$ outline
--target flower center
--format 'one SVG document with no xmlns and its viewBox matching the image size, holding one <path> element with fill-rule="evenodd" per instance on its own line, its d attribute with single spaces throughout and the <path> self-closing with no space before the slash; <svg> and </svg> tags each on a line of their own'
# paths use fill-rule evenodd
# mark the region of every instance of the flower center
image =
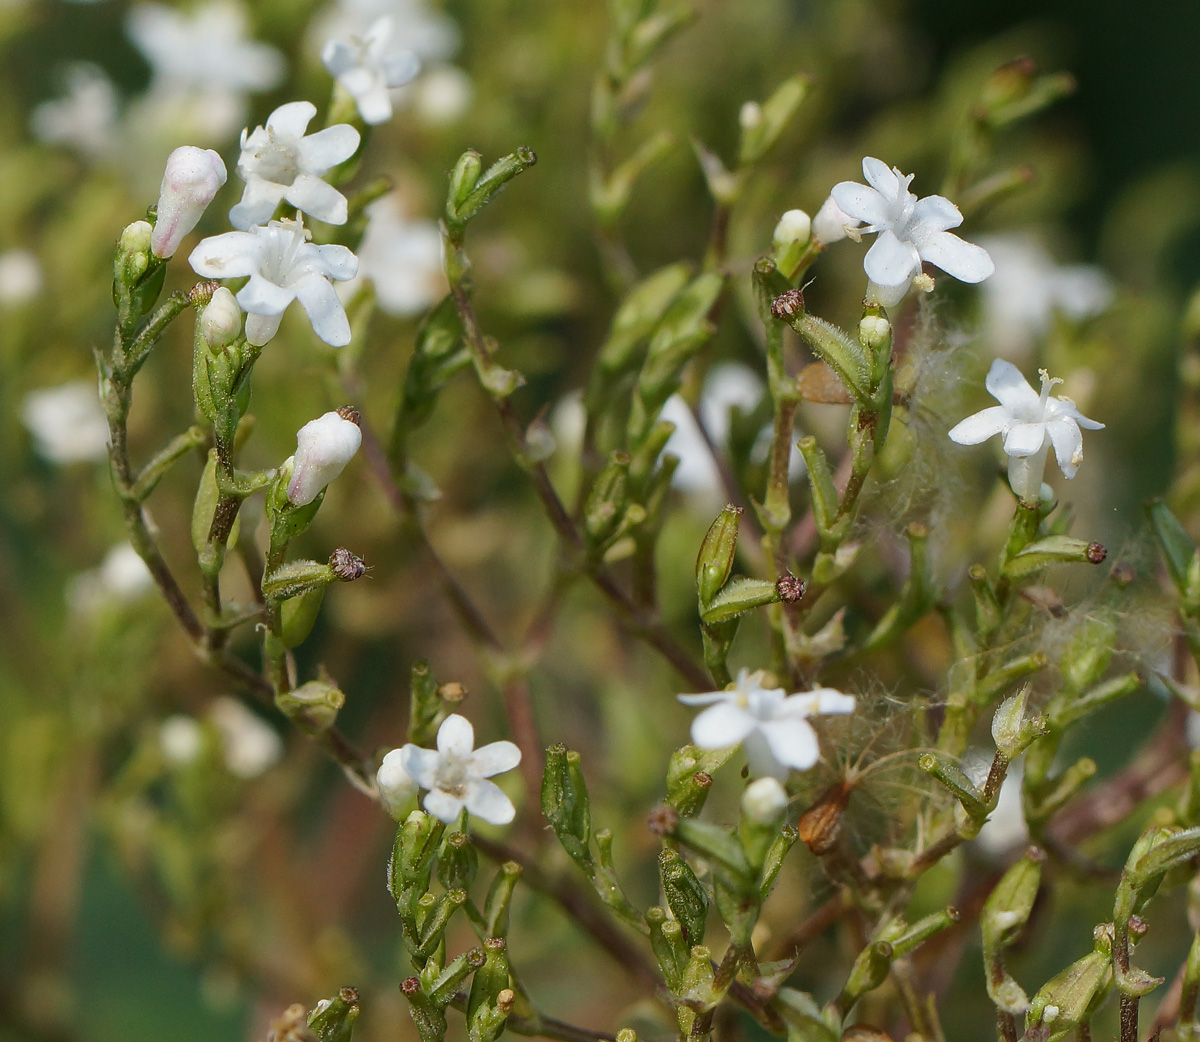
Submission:
<svg viewBox="0 0 1200 1042">
<path fill-rule="evenodd" d="M 1052 378 L 1046 369 L 1039 369 L 1039 374 L 1042 384 L 1039 402 L 1041 416 L 1045 416 L 1045 410 L 1048 400 L 1050 390 L 1057 384 L 1064 382 L 1062 378 Z"/>
<path fill-rule="evenodd" d="M 442 755 L 435 776 L 435 782 L 436 788 L 458 798 L 462 798 L 466 795 L 469 779 L 467 761 L 463 758 L 452 755 Z"/>
<path fill-rule="evenodd" d="M 291 186 L 301 171 L 297 160 L 297 152 L 293 142 L 279 140 L 272 135 L 268 144 L 255 154 L 255 171 L 259 177 L 269 182 Z"/>
</svg>

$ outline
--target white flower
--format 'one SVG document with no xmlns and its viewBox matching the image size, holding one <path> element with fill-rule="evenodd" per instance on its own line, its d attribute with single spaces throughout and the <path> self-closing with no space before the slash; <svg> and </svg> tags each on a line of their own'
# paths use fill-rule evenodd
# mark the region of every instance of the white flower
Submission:
<svg viewBox="0 0 1200 1042">
<path fill-rule="evenodd" d="M 1033 235 L 1019 234 L 1002 236 L 981 240 L 995 263 L 996 272 L 985 284 L 983 298 L 984 324 L 990 347 L 1001 357 L 1015 360 L 1028 352 L 1049 329 L 1056 312 L 1078 322 L 1103 312 L 1113 297 L 1112 283 L 1101 269 L 1092 265 L 1057 265 Z"/>
<path fill-rule="evenodd" d="M 449 58 L 458 48 L 459 34 L 455 23 L 442 12 L 431 8 L 426 0 L 336 0 L 312 26 L 310 38 L 315 44 L 314 50 L 319 52 L 329 39 L 347 39 L 353 36 L 362 37 L 377 20 L 386 16 L 392 20 L 395 37 L 400 40 L 421 59 L 434 61 Z"/>
<path fill-rule="evenodd" d="M 22 422 L 33 436 L 38 453 L 53 462 L 63 464 L 104 459 L 107 455 L 108 423 L 93 382 L 78 379 L 55 387 L 37 389 L 28 393 L 22 404 Z"/>
<path fill-rule="evenodd" d="M 159 745 L 163 756 L 167 762 L 175 766 L 184 767 L 194 763 L 200 755 L 204 746 L 204 729 L 196 719 L 184 714 L 176 714 L 164 720 L 159 728 Z"/>
<path fill-rule="evenodd" d="M 385 122 L 392 117 L 393 111 L 388 89 L 399 87 L 413 79 L 419 71 L 419 60 L 412 51 L 387 51 L 393 37 L 394 23 L 390 17 L 383 17 L 374 22 L 362 36 L 351 36 L 348 41 L 333 39 L 328 41 L 322 51 L 322 60 L 329 72 L 353 98 L 364 122 L 373 125 Z"/>
<path fill-rule="evenodd" d="M 81 616 L 93 616 L 108 607 L 131 603 L 153 586 L 153 577 L 130 543 L 121 543 L 110 549 L 99 566 L 72 577 L 66 586 L 66 601 L 72 611 Z"/>
<path fill-rule="evenodd" d="M 520 750 L 510 741 L 497 741 L 474 751 L 474 735 L 471 723 L 459 714 L 451 714 L 443 722 L 438 730 L 436 751 L 423 749 L 410 743 L 403 747 L 401 761 L 406 772 L 421 788 L 429 790 L 423 800 L 424 810 L 445 822 L 452 823 L 464 807 L 471 814 L 497 825 L 510 823 L 515 815 L 515 807 L 499 787 L 487 779 L 517 766 L 521 758 Z"/>
<path fill-rule="evenodd" d="M 294 299 L 299 299 L 317 336 L 332 346 L 344 346 L 350 341 L 350 328 L 345 312 L 329 280 L 343 281 L 356 275 L 358 260 L 348 248 L 337 244 L 313 245 L 301 221 L 282 220 L 247 230 L 230 232 L 201 240 L 188 259 L 195 272 L 209 278 L 251 277 L 235 297 L 247 314 L 246 336 L 251 345 L 262 346 L 277 333 L 283 312 Z"/>
<path fill-rule="evenodd" d="M 406 217 L 394 192 L 371 203 L 366 210 L 369 220 L 359 248 L 359 277 L 372 281 L 380 309 L 389 315 L 408 316 L 421 312 L 442 298 L 448 290 L 443 269 L 442 239 L 437 224 L 428 220 L 411 220 Z"/>
<path fill-rule="evenodd" d="M 454 65 L 444 63 L 431 66 L 414 82 L 401 88 L 397 93 L 398 104 L 411 104 L 416 117 L 427 126 L 439 127 L 455 123 L 469 111 L 473 99 L 474 89 L 471 79 L 466 72 Z"/>
<path fill-rule="evenodd" d="M 117 135 L 118 100 L 116 89 L 102 69 L 90 63 L 78 62 L 67 66 L 64 72 L 66 95 L 62 98 L 41 103 L 32 112 L 30 122 L 33 135 L 45 143 L 70 145 L 91 159 L 111 156 L 118 148 Z"/>
<path fill-rule="evenodd" d="M 820 688 L 804 693 L 786 695 L 782 688 L 768 689 L 762 687 L 763 671 L 750 672 L 743 668 L 739 673 L 733 690 L 728 690 L 677 696 L 685 704 L 710 706 L 693 721 L 691 732 L 692 742 L 701 748 L 715 749 L 742 743 L 752 774 L 784 780 L 790 768 L 804 770 L 813 766 L 820 757 L 817 736 L 807 718 L 820 713 L 846 714 L 855 711 L 855 697 L 830 688 Z"/>
<path fill-rule="evenodd" d="M 840 209 L 831 194 L 822 204 L 812 222 L 812 237 L 819 243 L 827 245 L 845 238 L 852 231 L 856 233 L 862 223 Z"/>
<path fill-rule="evenodd" d="M 1061 380 L 1050 378 L 1045 370 L 1040 371 L 1042 386 L 1040 395 L 1026 382 L 1017 368 L 1007 361 L 995 359 L 984 382 L 987 390 L 1001 403 L 966 418 L 948 432 L 952 440 L 963 445 L 978 444 L 997 434 L 1003 435 L 1004 451 L 1009 458 L 1008 468 L 1010 487 L 1022 502 L 1032 506 L 1038 502 L 1044 465 L 1049 448 L 1053 445 L 1058 464 L 1067 479 L 1073 478 L 1083 457 L 1081 427 L 1095 431 L 1105 426 L 1082 415 L 1070 399 L 1049 395 L 1050 388 Z"/>
<path fill-rule="evenodd" d="M 263 773 L 280 759 L 283 749 L 283 741 L 275 730 L 260 717 L 235 698 L 223 696 L 214 700 L 209 711 L 209 718 L 220 734 L 226 766 L 231 774 L 244 780 L 255 778 Z"/>
<path fill-rule="evenodd" d="M 242 5 L 224 0 L 194 5 L 187 14 L 153 2 L 133 6 L 126 21 L 127 34 L 152 68 L 151 90 L 133 106 L 129 121 L 134 134 L 149 141 L 188 139 L 221 142 L 245 123 L 247 94 L 270 90 L 282 83 L 287 68 L 281 53 L 273 47 L 249 39 L 246 11 Z"/>
<path fill-rule="evenodd" d="M 183 239 L 198 223 L 205 210 L 227 178 L 226 168 L 221 158 L 214 150 L 182 145 L 171 153 L 166 163 L 157 206 L 157 214 L 151 241 L 151 250 L 155 256 L 165 259 L 172 257 Z"/>
<path fill-rule="evenodd" d="M 832 189 L 831 197 L 839 208 L 850 217 L 864 223 L 861 233 L 878 233 L 864 260 L 864 268 L 871 284 L 870 292 L 885 306 L 892 306 L 902 298 L 913 278 L 921 272 L 922 261 L 928 261 L 961 281 L 975 283 L 986 279 L 995 269 L 985 249 L 960 239 L 947 230 L 962 224 L 962 215 L 954 204 L 942 196 L 931 196 L 919 199 L 907 189 L 914 175 L 904 175 L 877 159 L 869 157 L 863 159 L 863 173 L 870 187 L 854 182 L 841 182 Z"/>
<path fill-rule="evenodd" d="M 347 201 L 342 193 L 322 179 L 321 175 L 349 158 L 357 149 L 360 139 L 358 131 L 348 124 L 336 124 L 310 135 L 303 133 L 318 110 L 309 101 L 296 101 L 279 106 L 268 118 L 266 125 L 242 133 L 238 173 L 246 183 L 242 200 L 231 209 L 229 216 L 234 227 L 243 230 L 268 222 L 280 202 L 284 201 L 317 219 L 335 224 L 344 224 L 347 219 Z"/>
<path fill-rule="evenodd" d="M 23 304 L 31 300 L 41 292 L 44 281 L 40 264 L 36 256 L 28 250 L 17 248 L 0 253 L 0 305 L 11 306 Z"/>
<path fill-rule="evenodd" d="M 202 313 L 200 319 L 200 330 L 207 344 L 212 348 L 219 348 L 233 342 L 241 333 L 242 313 L 232 292 L 225 287 L 219 287 Z"/>
<path fill-rule="evenodd" d="M 287 491 L 288 500 L 295 506 L 303 506 L 313 501 L 320 492 L 339 475 L 358 450 L 361 443 L 361 428 L 350 416 L 355 415 L 351 409 L 329 412 L 305 424 L 297 433 L 297 450 L 292 459 L 292 472 Z"/>
<path fill-rule="evenodd" d="M 419 788 L 417 782 L 408 774 L 403 765 L 403 749 L 394 749 L 385 755 L 376 775 L 376 779 L 382 802 L 392 817 L 399 821 L 403 819 L 411 809 Z"/>
</svg>

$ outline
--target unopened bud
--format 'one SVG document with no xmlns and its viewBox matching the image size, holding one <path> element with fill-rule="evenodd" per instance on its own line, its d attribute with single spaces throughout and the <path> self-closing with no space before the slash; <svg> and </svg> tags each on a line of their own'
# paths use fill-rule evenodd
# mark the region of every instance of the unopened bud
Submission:
<svg viewBox="0 0 1200 1042">
<path fill-rule="evenodd" d="M 867 315 L 861 319 L 858 330 L 860 342 L 865 346 L 876 351 L 889 344 L 891 336 L 891 325 L 887 318 L 880 315 Z"/>
<path fill-rule="evenodd" d="M 167 259 L 174 255 L 182 240 L 198 223 L 205 210 L 227 178 L 226 168 L 219 155 L 211 149 L 202 149 L 192 146 L 183 146 L 174 150 L 168 158 L 160 190 L 156 220 L 151 241 L 151 250 L 157 258 Z"/>
<path fill-rule="evenodd" d="M 803 209 L 792 209 L 783 214 L 775 227 L 773 234 L 773 243 L 778 248 L 783 248 L 794 243 L 806 243 L 811 239 L 812 225 L 810 217 Z"/>
<path fill-rule="evenodd" d="M 224 287 L 218 287 L 200 317 L 200 330 L 205 340 L 212 349 L 222 347 L 234 341 L 241 334 L 242 312 L 232 292 Z"/>
<path fill-rule="evenodd" d="M 754 101 L 747 101 L 742 106 L 739 112 L 739 124 L 743 130 L 751 130 L 761 125 L 763 121 L 763 111 L 761 105 Z"/>
<path fill-rule="evenodd" d="M 417 783 L 402 766 L 402 749 L 392 749 L 384 758 L 376 774 L 376 779 L 381 801 L 388 812 L 396 821 L 403 821 L 413 809 L 419 788 Z"/>
<path fill-rule="evenodd" d="M 345 695 L 336 685 L 322 680 L 313 680 L 293 690 L 276 694 L 276 707 L 308 734 L 318 734 L 327 730 L 332 726 L 345 701 Z"/>
<path fill-rule="evenodd" d="M 780 820 L 787 806 L 788 799 L 786 791 L 781 783 L 777 779 L 770 777 L 762 777 L 749 784 L 743 794 L 741 803 L 743 814 L 754 823 L 765 825 L 773 825 Z"/>
<path fill-rule="evenodd" d="M 150 250 L 153 233 L 153 228 L 150 223 L 144 220 L 139 220 L 127 225 L 122 231 L 119 242 L 119 248 L 122 253 L 131 254 L 144 254 Z"/>
<path fill-rule="evenodd" d="M 732 570 L 737 547 L 739 520 L 743 512 L 742 508 L 728 504 L 710 527 L 702 543 L 696 562 L 696 579 L 701 609 L 707 608 L 712 600 L 725 584 Z"/>
<path fill-rule="evenodd" d="M 357 422 L 344 416 L 339 410 L 329 412 L 303 426 L 297 434 L 297 450 L 293 458 L 292 475 L 287 488 L 287 497 L 293 506 L 303 506 L 313 501 L 321 490 L 337 477 L 361 446 L 361 431 Z"/>
</svg>

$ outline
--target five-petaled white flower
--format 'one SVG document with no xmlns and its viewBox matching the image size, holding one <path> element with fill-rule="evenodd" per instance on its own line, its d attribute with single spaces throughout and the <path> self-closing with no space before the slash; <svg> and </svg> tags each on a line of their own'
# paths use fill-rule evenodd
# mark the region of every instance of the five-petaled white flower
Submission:
<svg viewBox="0 0 1200 1042">
<path fill-rule="evenodd" d="M 351 336 L 345 311 L 329 280 L 345 281 L 357 274 L 358 260 L 348 248 L 339 244 L 317 245 L 308 241 L 309 235 L 301 221 L 282 220 L 247 230 L 229 232 L 201 240 L 188 259 L 197 274 L 216 279 L 251 276 L 235 297 L 247 314 L 245 330 L 247 340 L 258 347 L 268 342 L 277 331 L 284 311 L 294 299 L 299 299 L 317 336 L 333 347 L 346 346 Z"/>
<path fill-rule="evenodd" d="M 885 306 L 893 306 L 901 299 L 916 275 L 920 274 L 922 261 L 928 261 L 961 281 L 977 284 L 993 273 L 994 266 L 985 249 L 961 239 L 947 230 L 962 224 L 962 215 L 954 204 L 942 196 L 931 196 L 919 199 L 907 189 L 914 175 L 904 175 L 877 159 L 869 157 L 863 159 L 863 173 L 870 187 L 854 182 L 842 182 L 832 188 L 831 199 L 846 215 L 864 224 L 859 233 L 877 233 L 877 239 L 864 258 L 864 268 L 872 286 L 867 293 Z"/>
<path fill-rule="evenodd" d="M 246 183 L 242 200 L 231 209 L 229 216 L 234 227 L 243 230 L 270 220 L 280 202 L 284 201 L 315 218 L 332 224 L 345 224 L 348 214 L 348 202 L 342 193 L 322 179 L 323 174 L 351 157 L 359 146 L 359 132 L 348 124 L 338 124 L 305 136 L 307 125 L 316 114 L 316 107 L 306 100 L 283 104 L 268 117 L 266 125 L 242 133 L 238 173 Z"/>
<path fill-rule="evenodd" d="M 385 122 L 392 117 L 393 110 L 388 88 L 399 87 L 415 78 L 420 68 L 419 59 L 412 51 L 388 51 L 394 32 L 394 23 L 391 17 L 382 17 L 375 21 L 361 36 L 351 36 L 348 40 L 330 39 L 322 50 L 322 60 L 330 73 L 354 100 L 364 122 L 373 125 Z"/>
<path fill-rule="evenodd" d="M 1039 396 L 1013 364 L 998 358 L 992 364 L 985 382 L 986 389 L 1001 403 L 966 418 L 948 432 L 951 440 L 964 445 L 978 444 L 997 434 L 1003 435 L 1004 451 L 1008 457 L 1009 482 L 1013 492 L 1024 504 L 1034 505 L 1038 502 L 1044 465 L 1050 446 L 1054 448 L 1059 467 L 1067 479 L 1073 478 L 1083 457 L 1081 427 L 1095 431 L 1105 426 L 1082 415 L 1070 399 L 1049 395 L 1050 389 L 1062 380 L 1051 378 L 1045 370 L 1040 371 L 1042 387 Z"/>
<path fill-rule="evenodd" d="M 516 814 L 513 804 L 499 787 L 487 779 L 517 766 L 521 758 L 520 750 L 514 743 L 507 741 L 494 742 L 475 750 L 473 728 L 469 721 L 456 713 L 443 720 L 437 735 L 437 750 L 427 750 L 410 743 L 403 747 L 401 761 L 404 771 L 423 789 L 428 790 L 422 803 L 427 812 L 447 823 L 453 822 L 464 807 L 471 814 L 497 825 L 510 823 Z"/>
<path fill-rule="evenodd" d="M 321 491 L 337 477 L 358 451 L 362 438 L 358 415 L 352 408 L 344 407 L 306 423 L 297 433 L 297 449 L 292 459 L 292 471 L 287 490 L 288 500 L 295 506 L 303 506 L 312 502 Z"/>
<path fill-rule="evenodd" d="M 808 692 L 789 695 L 781 688 L 767 689 L 762 686 L 763 671 L 750 672 L 743 668 L 738 675 L 734 689 L 678 696 L 684 704 L 710 706 L 693 721 L 691 739 L 700 748 L 715 749 L 742 743 L 752 775 L 785 779 L 790 768 L 805 770 L 813 766 L 820 757 L 817 736 L 807 717 L 825 713 L 847 714 L 855 711 L 855 697 L 830 688 L 818 688 Z"/>
</svg>

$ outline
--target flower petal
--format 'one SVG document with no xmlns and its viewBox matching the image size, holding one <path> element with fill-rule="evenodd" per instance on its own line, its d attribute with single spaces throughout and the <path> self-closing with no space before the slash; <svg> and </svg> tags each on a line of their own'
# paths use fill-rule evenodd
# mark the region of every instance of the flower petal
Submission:
<svg viewBox="0 0 1200 1042">
<path fill-rule="evenodd" d="M 277 333 L 282 317 L 282 313 L 274 315 L 265 315 L 247 314 L 245 325 L 245 333 L 247 341 L 254 346 L 262 346 L 269 342 Z"/>
<path fill-rule="evenodd" d="M 357 150 L 360 140 L 359 132 L 349 124 L 336 124 L 302 139 L 297 146 L 297 159 L 302 170 L 312 173 L 321 173 L 346 160 Z"/>
<path fill-rule="evenodd" d="M 780 763 L 798 770 L 805 770 L 813 766 L 819 758 L 819 748 L 816 735 L 811 725 L 803 718 L 798 717 L 778 720 L 761 729 L 775 759 Z"/>
<path fill-rule="evenodd" d="M 782 782 L 786 780 L 789 769 L 788 765 L 782 763 L 775 757 L 770 744 L 762 730 L 756 729 L 742 742 L 751 777 L 772 777 Z"/>
<path fill-rule="evenodd" d="M 435 785 L 436 773 L 441 760 L 438 751 L 421 748 L 409 742 L 401 750 L 401 763 L 405 772 L 423 788 L 430 789 Z"/>
<path fill-rule="evenodd" d="M 266 127 L 278 137 L 301 138 L 308 124 L 317 112 L 316 106 L 307 101 L 294 101 L 280 106 L 273 111 L 267 120 Z"/>
<path fill-rule="evenodd" d="M 722 691 L 692 694 L 681 694 L 677 696 L 677 700 L 686 705 L 709 705 L 720 702 L 732 702 L 738 698 L 738 691 Z"/>
<path fill-rule="evenodd" d="M 295 298 L 295 293 L 277 285 L 255 272 L 247 283 L 236 295 L 236 299 L 243 310 L 250 314 L 274 316 L 280 315 Z"/>
<path fill-rule="evenodd" d="M 1040 399 L 1038 393 L 1029 385 L 1015 365 L 998 357 L 993 362 L 986 377 L 985 384 L 987 391 L 1003 405 L 1014 419 L 1020 416 L 1040 416 Z"/>
<path fill-rule="evenodd" d="M 321 59 L 327 70 L 333 77 L 340 78 L 349 70 L 357 66 L 357 52 L 342 40 L 330 39 L 325 44 L 321 53 Z"/>
<path fill-rule="evenodd" d="M 420 62 L 416 54 L 410 51 L 401 51 L 382 57 L 381 65 L 385 80 L 388 87 L 398 87 L 413 80 L 420 71 Z"/>
<path fill-rule="evenodd" d="M 261 240 L 254 234 L 243 231 L 233 231 L 203 239 L 193 250 L 189 257 L 189 263 L 197 273 L 208 278 L 231 278 L 249 275 L 256 271 L 261 261 L 262 249 Z"/>
<path fill-rule="evenodd" d="M 1048 400 L 1045 410 L 1045 417 L 1047 421 L 1067 417 L 1073 420 L 1082 428 L 1092 430 L 1103 429 L 1105 425 L 1082 415 L 1073 401 L 1069 399 L 1060 397 L 1052 397 Z"/>
<path fill-rule="evenodd" d="M 310 273 L 296 281 L 293 288 L 317 336 L 332 347 L 345 347 L 351 340 L 350 326 L 342 304 L 331 284 L 327 279 L 316 273 Z"/>
<path fill-rule="evenodd" d="M 344 224 L 348 216 L 348 204 L 346 198 L 340 191 L 313 174 L 299 174 L 283 196 L 289 204 L 317 219 L 333 224 Z"/>
<path fill-rule="evenodd" d="M 994 274 L 995 266 L 986 250 L 949 232 L 939 230 L 927 238 L 923 237 L 918 247 L 921 258 L 935 265 L 955 278 L 968 283 L 979 283 Z"/>
<path fill-rule="evenodd" d="M 1073 478 L 1083 457 L 1082 445 L 1083 441 L 1081 432 L 1075 420 L 1069 417 L 1062 417 L 1045 424 L 1045 429 L 1051 440 L 1058 464 L 1064 476 L 1069 479 Z"/>
<path fill-rule="evenodd" d="M 830 196 L 835 206 L 850 218 L 874 226 L 888 224 L 889 211 L 886 200 L 874 189 L 855 182 L 846 181 L 839 183 L 832 188 Z"/>
<path fill-rule="evenodd" d="M 691 735 L 693 743 L 702 748 L 709 749 L 722 748 L 738 744 L 756 727 L 756 721 L 752 716 L 739 707 L 728 702 L 724 702 L 710 707 L 696 717 L 692 724 Z"/>
<path fill-rule="evenodd" d="M 463 800 L 442 790 L 432 788 L 425 796 L 422 802 L 426 812 L 448 824 L 454 823 L 464 806 Z"/>
<path fill-rule="evenodd" d="M 521 752 L 513 742 L 503 740 L 490 743 L 473 752 L 469 760 L 470 770 L 484 778 L 508 771 L 516 767 L 521 759 Z"/>
<path fill-rule="evenodd" d="M 393 114 L 393 108 L 387 88 L 384 84 L 378 83 L 368 89 L 356 90 L 349 86 L 346 87 L 353 95 L 360 115 L 365 124 L 376 125 L 389 121 Z"/>
<path fill-rule="evenodd" d="M 831 688 L 818 688 L 811 691 L 792 695 L 785 699 L 776 718 L 805 717 L 818 714 L 848 714 L 854 712 L 856 707 L 856 697 Z"/>
<path fill-rule="evenodd" d="M 992 406 L 962 420 L 947 433 L 950 439 L 961 445 L 972 445 L 979 444 L 1002 432 L 1010 425 L 1011 419 L 1009 412 L 1002 406 Z"/>
<path fill-rule="evenodd" d="M 1042 449 L 1045 439 L 1045 423 L 1018 423 L 1011 427 L 1005 435 L 1004 440 L 1004 450 L 1007 455 L 1020 457 L 1033 455 Z"/>
<path fill-rule="evenodd" d="M 939 195 L 920 198 L 914 206 L 913 217 L 923 231 L 930 233 L 942 231 L 959 226 L 963 220 L 961 212 L 950 200 Z"/>
<path fill-rule="evenodd" d="M 892 287 L 905 284 L 920 271 L 920 259 L 916 248 L 912 243 L 899 239 L 889 227 L 880 232 L 864 259 L 864 270 L 871 281 L 883 287 Z"/>
<path fill-rule="evenodd" d="M 480 780 L 468 787 L 465 799 L 465 804 L 469 813 L 495 825 L 509 824 L 515 817 L 515 807 L 511 801 L 498 786 L 488 780 Z"/>
<path fill-rule="evenodd" d="M 872 157 L 864 157 L 862 164 L 864 176 L 870 186 L 876 190 L 887 202 L 894 202 L 902 191 L 900 179 L 895 171 L 880 160 Z"/>
<path fill-rule="evenodd" d="M 471 754 L 474 744 L 474 736 L 472 724 L 464 717 L 458 714 L 450 714 L 440 725 L 436 741 L 438 752 L 443 756 L 454 756 L 465 758 Z"/>
<path fill-rule="evenodd" d="M 344 281 L 352 278 L 357 274 L 359 266 L 359 260 L 350 249 L 339 244 L 328 244 L 314 247 L 320 262 L 315 266 L 318 271 L 337 281 Z"/>
</svg>

